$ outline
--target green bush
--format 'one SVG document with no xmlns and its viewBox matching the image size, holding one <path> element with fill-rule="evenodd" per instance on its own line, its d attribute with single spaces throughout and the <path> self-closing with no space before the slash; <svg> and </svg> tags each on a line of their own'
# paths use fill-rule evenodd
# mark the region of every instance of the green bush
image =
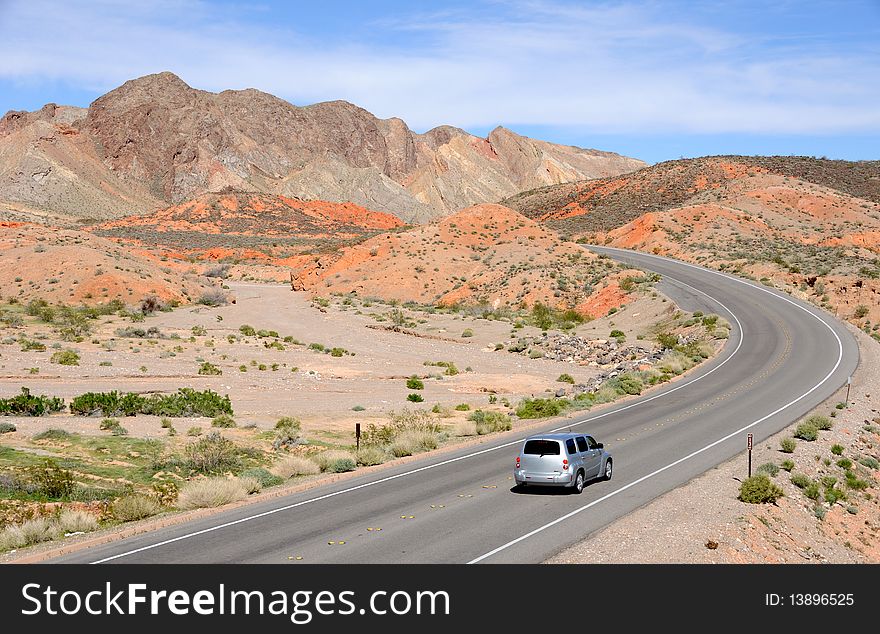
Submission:
<svg viewBox="0 0 880 634">
<path fill-rule="evenodd" d="M 625 333 L 619 329 L 615 329 L 611 331 L 610 336 L 612 338 L 618 338 L 625 337 Z"/>
<path fill-rule="evenodd" d="M 414 375 L 407 379 L 406 384 L 406 388 L 413 390 L 420 390 L 424 389 L 424 383 L 418 376 Z"/>
<path fill-rule="evenodd" d="M 0 415 L 8 415 L 37 417 L 61 411 L 64 407 L 64 400 L 57 397 L 48 397 L 43 395 L 37 396 L 31 395 L 29 388 L 21 387 L 21 393 L 13 397 L 0 399 Z"/>
<path fill-rule="evenodd" d="M 832 429 L 833 425 L 832 421 L 827 417 L 820 415 L 812 415 L 806 419 L 806 423 L 815 427 L 819 430 L 824 430 L 826 431 Z"/>
<path fill-rule="evenodd" d="M 85 393 L 74 398 L 70 404 L 70 413 L 87 416 L 96 415 L 108 416 L 145 414 L 172 417 L 185 417 L 198 416 L 213 417 L 223 414 L 233 415 L 231 403 L 228 396 L 222 396 L 210 390 L 198 391 L 191 388 L 180 388 L 177 393 L 165 395 L 154 394 L 146 397 L 133 393 L 120 393 L 115 391 L 100 393 Z"/>
<path fill-rule="evenodd" d="M 557 416 L 561 414 L 570 403 L 567 399 L 543 399 L 539 398 L 533 399 L 527 398 L 522 400 L 516 410 L 517 417 L 524 419 L 536 419 Z"/>
<path fill-rule="evenodd" d="M 240 325 L 239 330 L 243 335 L 248 336 L 256 336 L 256 330 L 252 326 L 244 324 L 246 325 Z"/>
<path fill-rule="evenodd" d="M 65 441 L 71 438 L 72 434 L 64 430 L 55 428 L 51 428 L 36 434 L 32 438 L 32 440 L 42 440 Z"/>
<path fill-rule="evenodd" d="M 557 378 L 557 382 L 562 382 L 574 385 L 575 379 L 571 375 L 567 373 L 563 373 Z"/>
<path fill-rule="evenodd" d="M 803 490 L 804 494 L 808 499 L 813 500 L 818 500 L 820 493 L 819 485 L 815 482 L 811 482 L 810 484 L 806 486 Z"/>
<path fill-rule="evenodd" d="M 775 477 L 779 471 L 779 467 L 775 463 L 769 462 L 761 465 L 756 469 L 757 473 L 763 473 L 771 477 Z"/>
<path fill-rule="evenodd" d="M 678 336 L 672 333 L 662 332 L 657 334 L 657 340 L 661 347 L 661 349 L 667 350 L 668 349 L 670 350 L 675 349 L 678 344 Z"/>
<path fill-rule="evenodd" d="M 769 479 L 766 475 L 761 474 L 748 478 L 741 483 L 740 492 L 738 498 L 741 501 L 754 504 L 769 503 L 775 502 L 779 498 L 783 496 L 783 490 Z"/>
<path fill-rule="evenodd" d="M 858 462 L 864 466 L 870 469 L 875 470 L 880 469 L 880 461 L 872 457 L 868 456 L 863 457 L 859 458 Z"/>
<path fill-rule="evenodd" d="M 832 444 L 831 450 L 832 454 L 839 456 L 843 454 L 845 449 L 842 445 L 838 444 L 834 444 L 833 446 Z"/>
<path fill-rule="evenodd" d="M 211 423 L 212 427 L 223 428 L 233 428 L 237 426 L 236 421 L 230 416 L 226 414 L 223 414 L 214 418 Z"/>
<path fill-rule="evenodd" d="M 854 472 L 847 470 L 845 474 L 845 479 L 847 487 L 851 489 L 858 490 L 863 490 L 868 488 L 871 483 L 865 480 L 858 478 Z"/>
<path fill-rule="evenodd" d="M 805 421 L 797 426 L 794 436 L 796 438 L 810 442 L 817 440 L 818 436 L 818 428 L 814 425 Z"/>
<path fill-rule="evenodd" d="M 284 481 L 282 478 L 272 473 L 268 470 L 262 467 L 255 467 L 243 471 L 238 475 L 242 479 L 250 478 L 258 481 L 261 487 L 266 488 L 280 484 Z"/>
<path fill-rule="evenodd" d="M 795 466 L 795 463 L 791 460 L 785 459 L 781 464 L 781 468 L 785 470 L 786 471 L 791 472 Z"/>
<path fill-rule="evenodd" d="M 329 450 L 317 455 L 316 460 L 318 465 L 322 471 L 332 473 L 341 473 L 355 470 L 358 465 L 354 456 L 348 452 L 336 450 Z"/>
<path fill-rule="evenodd" d="M 461 335 L 462 338 L 469 338 L 474 336 L 474 334 L 473 330 L 468 328 L 463 331 Z"/>
<path fill-rule="evenodd" d="M 838 488 L 832 486 L 825 489 L 825 499 L 828 504 L 833 505 L 838 501 L 846 499 L 846 495 L 844 491 Z"/>
<path fill-rule="evenodd" d="M 512 423 L 509 416 L 500 412 L 476 410 L 467 418 L 475 423 L 476 433 L 482 435 L 498 431 L 507 431 L 512 429 Z"/>
<path fill-rule="evenodd" d="M 793 453 L 796 447 L 796 441 L 792 438 L 784 438 L 780 444 L 782 453 Z"/>
<path fill-rule="evenodd" d="M 849 470 L 852 467 L 853 463 L 850 459 L 846 458 L 841 458 L 843 459 L 838 460 L 836 464 L 845 470 Z"/>
<path fill-rule="evenodd" d="M 790 477 L 790 481 L 798 488 L 805 489 L 814 482 L 806 475 L 801 473 L 793 473 Z"/>
<path fill-rule="evenodd" d="M 286 480 L 296 476 L 317 474 L 321 470 L 318 464 L 314 461 L 298 455 L 287 455 L 280 459 L 272 468 L 274 473 L 283 479 Z"/>
<path fill-rule="evenodd" d="M 222 375 L 222 370 L 218 367 L 211 363 L 206 361 L 201 364 L 198 370 L 198 375 L 206 375 L 211 376 Z"/>
<path fill-rule="evenodd" d="M 234 471 L 240 466 L 240 451 L 232 441 L 222 437 L 218 431 L 214 431 L 206 436 L 188 445 L 185 450 L 188 467 L 195 472 L 206 474 Z"/>
<path fill-rule="evenodd" d="M 53 459 L 46 459 L 40 464 L 29 469 L 31 478 L 38 487 L 39 491 L 48 498 L 59 499 L 68 497 L 73 491 L 75 484 L 71 471 L 61 468 Z"/>
<path fill-rule="evenodd" d="M 135 494 L 117 498 L 111 505 L 110 510 L 113 517 L 119 521 L 125 522 L 143 519 L 155 515 L 161 510 L 161 506 L 155 498 L 141 494 Z"/>
<path fill-rule="evenodd" d="M 17 428 L 14 424 L 6 422 L 0 422 L 0 434 L 7 433 L 15 432 Z"/>
<path fill-rule="evenodd" d="M 76 351 L 68 349 L 69 350 L 57 351 L 51 355 L 50 360 L 52 363 L 69 366 L 79 366 L 80 357 Z"/>
<path fill-rule="evenodd" d="M 407 395 L 407 400 L 411 402 L 416 402 L 416 403 L 425 401 L 424 400 L 424 399 L 420 394 L 416 393 L 411 393 Z"/>
<path fill-rule="evenodd" d="M 615 390 L 618 394 L 625 395 L 640 395 L 643 388 L 643 382 L 637 377 L 631 374 L 622 374 L 607 381 L 606 385 Z"/>
<path fill-rule="evenodd" d="M 457 405 L 453 408 L 457 411 L 469 411 L 470 409 L 470 405 L 466 403 L 461 403 Z"/>
</svg>

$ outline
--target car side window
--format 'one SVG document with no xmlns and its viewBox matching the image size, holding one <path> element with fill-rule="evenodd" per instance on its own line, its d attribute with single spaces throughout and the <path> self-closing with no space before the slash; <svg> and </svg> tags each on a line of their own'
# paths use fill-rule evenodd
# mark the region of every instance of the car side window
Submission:
<svg viewBox="0 0 880 634">
<path fill-rule="evenodd" d="M 587 440 L 590 449 L 594 449 L 598 448 L 598 444 L 593 437 L 589 436 L 586 436 Z"/>
<path fill-rule="evenodd" d="M 573 439 L 572 441 L 570 438 L 566 440 L 566 448 L 569 454 L 572 455 L 576 453 L 575 443 Z"/>
<path fill-rule="evenodd" d="M 579 452 L 585 452 L 589 450 L 588 443 L 584 437 L 576 437 L 576 441 Z"/>
</svg>

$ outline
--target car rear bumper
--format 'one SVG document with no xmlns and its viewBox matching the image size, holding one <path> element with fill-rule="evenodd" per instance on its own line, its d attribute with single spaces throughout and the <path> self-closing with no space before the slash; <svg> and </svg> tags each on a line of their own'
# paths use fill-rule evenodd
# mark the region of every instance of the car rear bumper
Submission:
<svg viewBox="0 0 880 634">
<path fill-rule="evenodd" d="M 571 486 L 573 481 L 573 475 L 570 473 L 533 473 L 522 470 L 514 470 L 514 479 L 517 484 L 539 485 L 558 486 Z"/>
</svg>

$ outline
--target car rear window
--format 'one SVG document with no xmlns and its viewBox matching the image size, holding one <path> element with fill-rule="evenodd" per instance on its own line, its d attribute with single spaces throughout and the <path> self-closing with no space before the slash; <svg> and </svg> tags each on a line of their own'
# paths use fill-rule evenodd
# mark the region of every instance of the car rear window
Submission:
<svg viewBox="0 0 880 634">
<path fill-rule="evenodd" d="M 525 444 L 523 451 L 524 454 L 541 455 L 559 455 L 561 452 L 559 442 L 552 440 L 528 440 Z"/>
</svg>

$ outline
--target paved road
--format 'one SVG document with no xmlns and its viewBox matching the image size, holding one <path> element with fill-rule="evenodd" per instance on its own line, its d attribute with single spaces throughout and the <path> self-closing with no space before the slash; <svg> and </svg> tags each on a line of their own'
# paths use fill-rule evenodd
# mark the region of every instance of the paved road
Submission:
<svg viewBox="0 0 880 634">
<path fill-rule="evenodd" d="M 685 309 L 720 313 L 734 325 L 725 351 L 686 378 L 636 400 L 599 412 L 583 414 L 566 423 L 563 428 L 592 433 L 612 451 L 616 461 L 613 481 L 590 484 L 580 496 L 536 491 L 512 492 L 510 477 L 517 446 L 524 434 L 509 433 L 487 443 L 357 478 L 71 554 L 54 561 L 65 562 L 181 563 L 196 562 L 299 563 L 289 557 L 302 557 L 302 562 L 451 563 L 541 562 L 558 551 L 744 450 L 748 431 L 759 442 L 792 422 L 837 390 L 858 364 L 857 344 L 842 325 L 824 313 L 775 291 L 693 266 L 645 254 L 598 248 L 594 250 L 662 274 L 661 289 Z"/>
</svg>

